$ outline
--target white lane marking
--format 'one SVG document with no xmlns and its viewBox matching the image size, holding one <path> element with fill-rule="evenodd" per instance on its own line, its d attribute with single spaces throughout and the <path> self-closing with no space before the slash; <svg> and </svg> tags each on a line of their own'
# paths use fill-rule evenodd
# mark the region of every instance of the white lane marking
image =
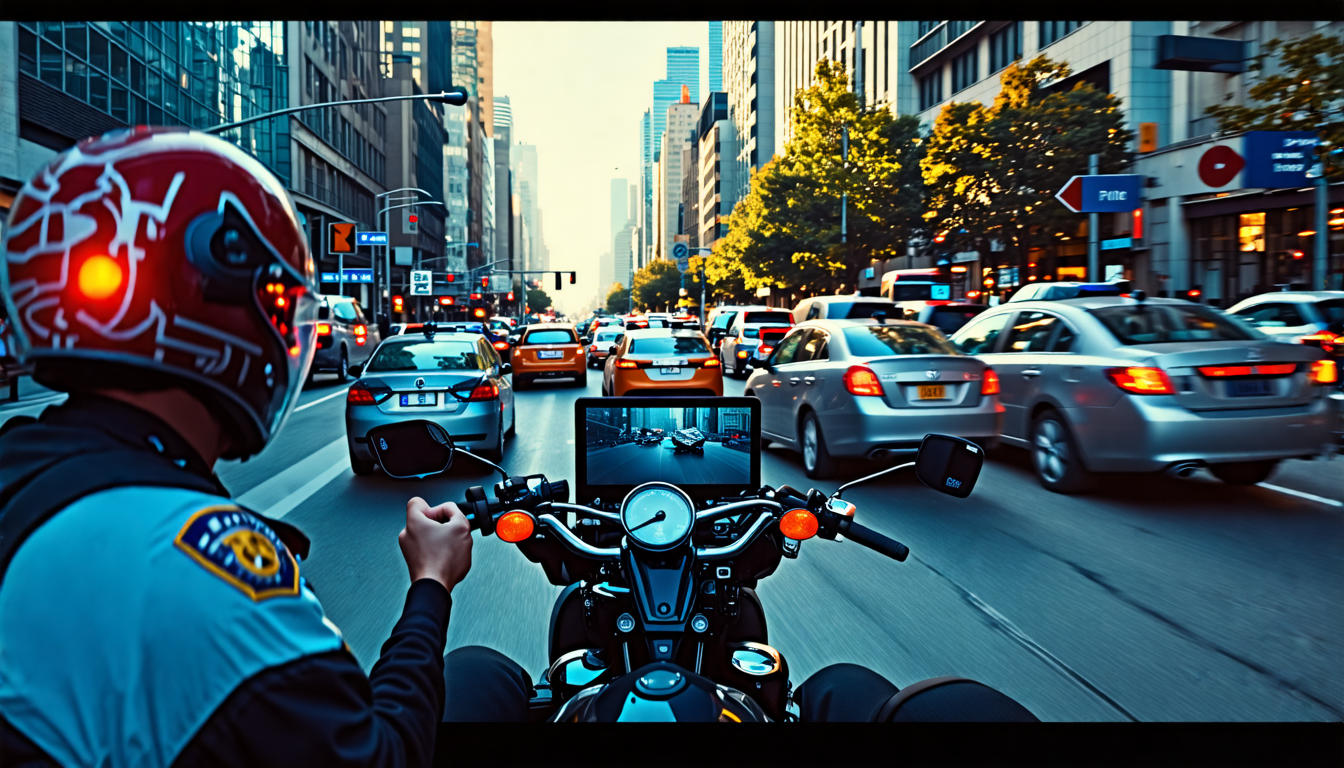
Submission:
<svg viewBox="0 0 1344 768">
<path fill-rule="evenodd" d="M 1314 501 L 1336 507 L 1344 507 L 1344 502 L 1315 495 L 1266 483 L 1258 483 L 1260 487 Z"/>
<path fill-rule="evenodd" d="M 237 498 L 239 503 L 274 518 L 282 517 L 344 472 L 349 471 L 347 439 L 342 436 Z"/>
<path fill-rule="evenodd" d="M 318 399 L 299 406 L 294 409 L 295 413 L 306 409 L 344 394 L 350 385 L 347 385 L 336 392 Z"/>
</svg>

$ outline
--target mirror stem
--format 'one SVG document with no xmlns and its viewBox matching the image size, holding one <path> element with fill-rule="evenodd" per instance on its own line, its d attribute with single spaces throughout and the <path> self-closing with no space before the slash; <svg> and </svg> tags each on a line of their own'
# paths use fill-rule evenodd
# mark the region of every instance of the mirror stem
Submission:
<svg viewBox="0 0 1344 768">
<path fill-rule="evenodd" d="M 908 462 L 853 481 L 841 486 L 834 494 L 834 498 L 840 498 L 843 491 L 848 488 L 889 473 L 902 469 L 915 466 L 916 462 Z"/>
<path fill-rule="evenodd" d="M 459 447 L 454 446 L 454 452 L 463 454 L 491 467 L 500 473 L 505 480 L 509 479 L 508 473 L 498 465 L 486 459 Z"/>
</svg>

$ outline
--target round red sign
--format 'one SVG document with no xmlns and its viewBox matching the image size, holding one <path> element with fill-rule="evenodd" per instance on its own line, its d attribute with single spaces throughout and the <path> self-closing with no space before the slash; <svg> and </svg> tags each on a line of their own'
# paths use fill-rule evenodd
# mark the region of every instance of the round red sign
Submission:
<svg viewBox="0 0 1344 768">
<path fill-rule="evenodd" d="M 1231 182 L 1244 167 L 1244 159 L 1234 150 L 1228 146 L 1220 145 L 1209 148 L 1201 157 L 1198 166 L 1199 178 L 1210 187 L 1222 187 Z"/>
</svg>

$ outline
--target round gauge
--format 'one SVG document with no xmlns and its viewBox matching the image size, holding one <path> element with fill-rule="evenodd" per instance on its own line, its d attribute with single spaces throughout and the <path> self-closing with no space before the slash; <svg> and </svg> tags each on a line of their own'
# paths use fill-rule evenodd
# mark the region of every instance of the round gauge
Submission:
<svg viewBox="0 0 1344 768">
<path fill-rule="evenodd" d="M 689 497 L 673 485 L 657 482 L 653 482 L 638 486 L 628 494 L 622 505 L 622 522 L 631 539 L 644 549 L 661 550 L 669 549 L 683 542 L 690 535 L 695 519 L 695 509 Z"/>
</svg>

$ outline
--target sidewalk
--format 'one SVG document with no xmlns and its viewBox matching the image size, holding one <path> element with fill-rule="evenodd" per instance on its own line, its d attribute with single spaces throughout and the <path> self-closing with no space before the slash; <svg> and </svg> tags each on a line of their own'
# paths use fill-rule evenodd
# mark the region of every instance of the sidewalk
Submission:
<svg viewBox="0 0 1344 768">
<path fill-rule="evenodd" d="M 30 377 L 24 376 L 19 379 L 19 402 L 8 401 L 9 389 L 8 382 L 0 388 L 0 426 L 14 416 L 25 415 L 36 417 L 47 407 L 64 401 L 66 394 L 48 389 L 32 381 Z"/>
</svg>

